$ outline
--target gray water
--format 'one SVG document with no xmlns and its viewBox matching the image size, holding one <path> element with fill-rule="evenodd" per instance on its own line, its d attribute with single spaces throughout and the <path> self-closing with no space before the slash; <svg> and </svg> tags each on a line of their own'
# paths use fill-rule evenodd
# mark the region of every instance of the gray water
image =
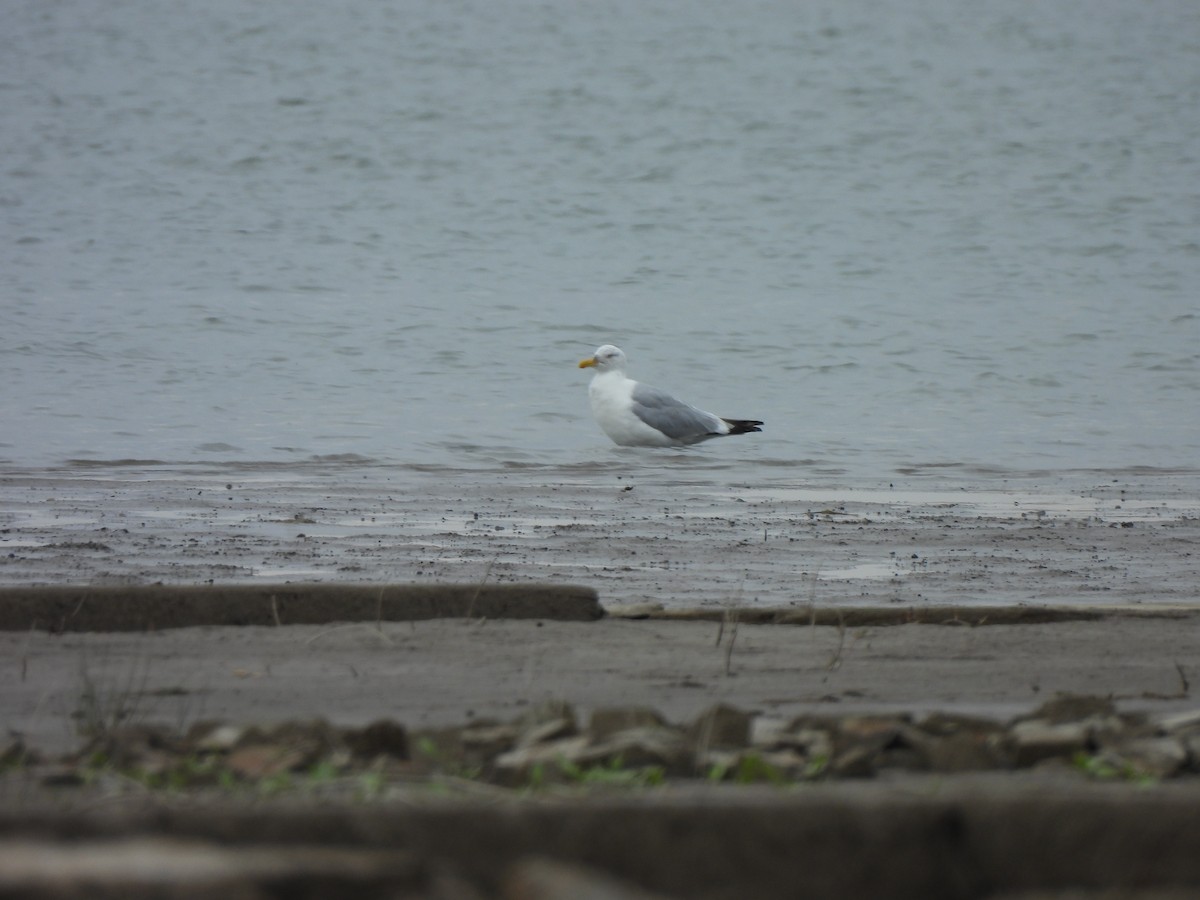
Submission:
<svg viewBox="0 0 1200 900">
<path fill-rule="evenodd" d="M 722 415 L 765 419 L 764 434 L 708 443 L 688 455 L 741 468 L 788 465 L 872 477 L 923 465 L 1009 470 L 1196 466 L 1200 454 L 1200 6 L 1191 0 L 819 2 L 383 2 L 1 0 L 0 14 L 0 458 L 15 466 L 85 460 L 298 461 L 327 456 L 464 467 L 610 460 L 617 454 L 590 419 L 579 359 L 610 340 L 628 351 L 632 374 Z"/>
</svg>

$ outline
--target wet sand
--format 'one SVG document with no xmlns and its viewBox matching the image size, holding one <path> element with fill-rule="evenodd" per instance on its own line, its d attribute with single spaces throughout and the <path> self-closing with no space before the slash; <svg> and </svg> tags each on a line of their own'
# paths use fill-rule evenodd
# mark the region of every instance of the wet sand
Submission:
<svg viewBox="0 0 1200 900">
<path fill-rule="evenodd" d="M 255 724 L 323 716 L 339 726 L 358 726 L 387 717 L 412 727 L 463 725 L 480 716 L 510 720 L 543 700 L 569 701 L 584 713 L 599 708 L 635 705 L 654 707 L 671 721 L 688 721 L 717 702 L 785 718 L 808 712 L 837 715 L 883 712 L 955 711 L 1006 720 L 1062 692 L 1113 697 L 1119 709 L 1164 712 L 1197 707 L 1193 686 L 1200 685 L 1200 616 L 1149 617 L 1113 616 L 1094 621 L 1012 626 L 900 625 L 840 629 L 832 626 L 748 625 L 721 629 L 718 623 L 607 619 L 590 623 L 543 620 L 440 620 L 329 625 L 180 628 L 146 633 L 0 633 L 0 653 L 9 671 L 0 686 L 7 727 L 35 746 L 64 752 L 78 744 L 78 713 L 91 691 L 106 703 L 127 702 L 133 720 L 186 725 L 203 718 Z"/>
<path fill-rule="evenodd" d="M 288 619 L 295 607 L 259 605 L 254 624 L 139 623 L 133 631 L 79 631 L 12 620 L 0 634 L 0 700 L 7 728 L 46 752 L 76 747 L 81 707 L 100 699 L 130 706 L 135 720 L 184 726 L 202 719 L 260 723 L 319 717 L 350 727 L 387 717 L 415 729 L 515 718 L 545 700 L 567 701 L 580 712 L 638 704 L 680 723 L 721 702 L 764 716 L 947 712 L 1010 720 L 1063 693 L 1111 698 L 1119 711 L 1195 711 L 1200 662 L 1200 508 L 1193 474 L 1080 475 L 1070 482 L 902 487 L 712 486 L 660 471 L 632 478 L 609 469 L 475 474 L 362 467 L 212 469 L 132 466 L 4 474 L 0 582 L 11 599 L 39 584 L 110 599 L 131 586 L 167 597 L 175 585 L 212 586 L 214 592 L 326 589 L 319 619 Z M 644 832 L 619 853 L 605 838 L 633 809 L 521 805 L 488 819 L 495 800 L 427 813 L 403 809 L 330 811 L 337 823 L 315 824 L 318 809 L 227 807 L 207 819 L 111 798 L 87 819 L 30 801 L 2 824 L 7 835 L 69 834 L 190 834 L 240 843 L 270 832 L 282 843 L 344 841 L 347 833 L 446 834 L 436 851 L 493 888 L 516 855 L 532 853 L 585 862 L 668 896 L 703 895 L 690 871 L 727 845 L 728 815 L 739 817 L 743 844 L 708 891 L 713 896 L 789 896 L 794 880 L 824 865 L 820 896 L 854 896 L 856 872 L 888 871 L 875 896 L 920 885 L 924 896 L 977 896 L 1074 884 L 1197 887 L 1196 834 L 1184 827 L 1195 778 L 1166 782 L 1152 794 L 1131 795 L 1026 773 L 983 785 L 968 776 L 826 787 L 808 797 L 701 791 L 642 798 Z M 546 608 L 519 620 L 477 601 L 488 588 L 538 591 L 548 583 L 574 583 L 608 610 L 604 618 L 565 621 Z M 458 604 L 451 619 L 381 615 L 358 595 L 384 584 L 451 585 Z M 769 851 L 789 827 L 814 837 L 845 815 L 842 842 L 800 868 L 778 869 L 789 857 Z M 1157 858 L 1151 872 L 1122 850 L 1152 831 Z M 492 855 L 464 854 L 456 836 L 473 824 Z M 948 853 L 971 874 L 971 886 L 941 881 Z M 681 822 L 709 849 L 678 854 Z M 38 849 L 54 872 L 65 858 L 53 842 Z M 936 823 L 914 844 L 913 821 Z"/>
<path fill-rule="evenodd" d="M 560 467 L 510 465 L 475 471 L 334 461 L 295 465 L 93 465 L 0 472 L 0 584 L 29 585 L 312 583 L 572 583 L 594 588 L 605 605 L 653 602 L 669 607 L 901 605 L 1079 605 L 1196 604 L 1200 582 L 1200 474 L 1149 470 L 1021 475 L 928 470 L 873 484 L 846 484 L 801 468 L 744 484 L 725 466 L 669 456 L 653 467 L 640 459 Z"/>
<path fill-rule="evenodd" d="M 226 610 L 238 608 L 237 590 L 273 598 L 247 618 L 204 618 L 184 600 L 182 619 L 132 625 L 155 633 L 47 635 L 56 625 L 15 616 L 0 641 L 22 677 L 3 686 L 10 727 L 61 745 L 83 676 L 115 685 L 132 678 L 148 687 L 159 715 L 292 718 L 327 715 L 348 725 L 387 715 L 414 725 L 509 713 L 547 696 L 589 707 L 637 702 L 683 718 L 718 700 L 760 710 L 954 708 L 1002 717 L 1060 691 L 1113 695 L 1123 703 L 1174 706 L 1191 702 L 1187 672 L 1199 679 L 1200 579 L 1200 501 L 1189 473 L 1085 473 L 1052 481 L 979 477 L 974 488 L 947 478 L 891 488 L 735 485 L 721 472 L 701 480 L 669 466 L 632 475 L 616 467 L 467 472 L 332 463 L 296 467 L 128 465 L 4 473 L 0 586 L 89 586 L 99 597 L 132 584 L 153 595 L 175 585 L 229 587 Z M 531 596 L 550 582 L 574 582 L 611 611 L 658 608 L 657 619 L 567 623 L 550 608 L 526 607 L 537 622 L 511 621 L 480 592 L 527 587 Z M 471 620 L 387 622 L 371 585 L 386 581 L 456 590 Z M 315 619 L 278 605 L 269 588 L 289 586 L 323 596 Z M 1106 618 L 1016 625 L 1012 614 L 1055 608 Z M 741 609 L 738 626 L 670 620 L 689 611 L 719 620 Z M 161 630 L 172 623 L 215 627 Z M 57 600 L 78 612 L 74 595 Z"/>
</svg>

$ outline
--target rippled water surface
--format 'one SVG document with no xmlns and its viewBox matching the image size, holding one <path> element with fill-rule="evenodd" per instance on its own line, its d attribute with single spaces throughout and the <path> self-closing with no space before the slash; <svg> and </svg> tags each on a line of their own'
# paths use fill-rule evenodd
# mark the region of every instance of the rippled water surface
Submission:
<svg viewBox="0 0 1200 900">
<path fill-rule="evenodd" d="M 723 415 L 766 419 L 764 434 L 712 443 L 689 453 L 749 472 L 783 466 L 872 477 L 931 464 L 1006 470 L 1196 466 L 1200 451 L 1200 9 L 1192 2 L 1126 2 L 696 3 L 276 2 L 155 3 L 12 0 L 0 12 L 0 457 L 17 466 L 114 459 L 298 461 L 334 455 L 469 468 L 501 464 L 570 465 L 619 455 L 590 420 L 578 359 L 608 340 L 629 352 L 632 373 Z"/>
</svg>

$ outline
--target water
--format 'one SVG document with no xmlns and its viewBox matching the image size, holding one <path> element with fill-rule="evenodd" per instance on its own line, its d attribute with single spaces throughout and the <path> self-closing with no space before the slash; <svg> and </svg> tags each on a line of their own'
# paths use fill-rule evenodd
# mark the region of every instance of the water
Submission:
<svg viewBox="0 0 1200 900">
<path fill-rule="evenodd" d="M 298 461 L 331 456 L 467 468 L 643 459 L 611 447 L 590 418 L 578 359 L 609 340 L 628 351 L 632 373 L 723 415 L 765 419 L 765 434 L 710 443 L 676 458 L 725 462 L 745 480 L 781 467 L 878 479 L 933 466 L 995 471 L 1196 467 L 1200 451 L 1200 8 L 1192 2 L 991 2 L 684 3 L 242 2 L 179 3 L 4 0 L 0 15 L 0 458 L 18 467 L 71 460 Z"/>
</svg>

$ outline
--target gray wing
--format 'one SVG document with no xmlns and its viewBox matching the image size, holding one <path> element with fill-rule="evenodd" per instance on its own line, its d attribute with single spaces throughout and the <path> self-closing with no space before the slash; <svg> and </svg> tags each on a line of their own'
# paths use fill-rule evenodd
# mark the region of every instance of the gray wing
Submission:
<svg viewBox="0 0 1200 900">
<path fill-rule="evenodd" d="M 659 389 L 639 383 L 632 390 L 633 410 L 637 417 L 646 424 L 662 432 L 673 440 L 684 442 L 699 440 L 706 436 L 722 433 L 721 421 L 717 416 L 688 405 Z"/>
</svg>

